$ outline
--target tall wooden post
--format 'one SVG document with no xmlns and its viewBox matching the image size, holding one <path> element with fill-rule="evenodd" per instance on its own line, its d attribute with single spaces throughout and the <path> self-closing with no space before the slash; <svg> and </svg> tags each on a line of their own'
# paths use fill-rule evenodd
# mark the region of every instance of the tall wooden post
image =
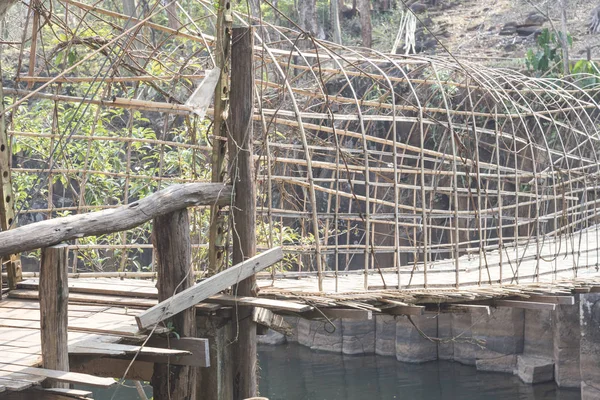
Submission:
<svg viewBox="0 0 600 400">
<path fill-rule="evenodd" d="M 256 202 L 252 156 L 253 152 L 253 130 L 252 121 L 254 102 L 253 56 L 253 28 L 233 28 L 232 33 L 231 105 L 228 142 L 229 170 L 233 188 L 233 206 L 231 212 L 231 220 L 233 244 L 232 260 L 234 265 L 256 255 Z M 256 324 L 252 321 L 252 307 L 240 307 L 234 314 L 236 318 L 234 334 L 238 339 L 234 346 L 234 400 L 244 399 L 256 396 L 257 388 Z M 239 283 L 234 289 L 234 294 L 241 296 L 256 296 L 256 281 L 254 276 Z"/>
<path fill-rule="evenodd" d="M 0 86 L 0 231 L 8 230 L 14 224 L 14 197 L 12 189 L 10 166 L 11 164 L 11 155 L 7 132 L 6 117 L 4 113 L 3 92 L 1 84 Z M 14 290 L 18 282 L 22 280 L 21 264 L 19 255 L 12 255 L 0 260 L 2 265 L 6 263 L 9 287 Z M 0 63 L 0 83 L 2 75 L 2 68 Z M 2 278 L 0 273 L 0 289 L 2 285 Z"/>
<path fill-rule="evenodd" d="M 230 31 L 232 23 L 231 7 L 230 0 L 219 0 L 217 27 L 216 58 L 216 66 L 221 69 L 221 75 L 215 90 L 215 96 L 213 132 L 212 169 L 211 181 L 217 183 L 223 182 L 225 178 L 226 167 L 225 160 L 227 146 L 225 141 L 227 128 L 226 117 L 229 111 L 229 73 L 231 42 Z M 227 222 L 221 206 L 215 205 L 211 207 L 210 216 L 209 241 L 209 265 L 208 269 L 209 275 L 214 275 L 227 267 Z"/>
<path fill-rule="evenodd" d="M 42 361 L 44 368 L 56 370 L 69 371 L 68 344 L 68 247 L 63 244 L 42 249 L 39 288 L 41 341 Z M 60 388 L 68 388 L 68 384 L 62 383 L 53 383 L 51 387 Z"/>
<path fill-rule="evenodd" d="M 163 301 L 188 288 L 194 284 L 194 277 L 191 260 L 191 249 L 189 220 L 187 208 L 155 218 L 153 224 L 153 244 L 157 254 L 158 279 L 157 284 L 159 301 Z M 166 364 L 155 364 L 151 382 L 155 400 L 168 400 L 191 399 L 195 398 L 196 382 L 196 368 L 187 366 L 181 366 Z M 196 337 L 195 307 L 191 307 L 168 320 L 168 326 L 172 327 L 173 332 L 182 337 Z"/>
</svg>

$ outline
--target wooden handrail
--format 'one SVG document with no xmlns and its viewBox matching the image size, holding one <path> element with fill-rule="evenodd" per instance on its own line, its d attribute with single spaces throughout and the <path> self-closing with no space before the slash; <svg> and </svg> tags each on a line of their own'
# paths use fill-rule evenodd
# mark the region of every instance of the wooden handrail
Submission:
<svg viewBox="0 0 600 400">
<path fill-rule="evenodd" d="M 231 187 L 223 184 L 203 183 L 190 183 L 173 185 L 136 202 L 113 209 L 52 219 L 16 228 L 11 230 L 0 232 L 0 257 L 8 255 L 50 246 L 67 240 L 122 231 L 134 228 L 156 217 L 178 210 L 192 206 L 218 204 L 224 205 L 230 203 L 232 191 Z"/>
</svg>

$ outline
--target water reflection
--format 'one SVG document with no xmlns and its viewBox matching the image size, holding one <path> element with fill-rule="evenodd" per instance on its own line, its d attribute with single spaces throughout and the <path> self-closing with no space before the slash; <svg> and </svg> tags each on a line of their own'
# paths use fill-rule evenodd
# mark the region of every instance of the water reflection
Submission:
<svg viewBox="0 0 600 400">
<path fill-rule="evenodd" d="M 506 374 L 477 372 L 475 368 L 454 363 L 441 361 L 422 364 L 408 364 L 397 362 L 394 358 L 377 356 L 345 356 L 337 354 L 316 352 L 296 344 L 283 346 L 259 346 L 260 374 L 260 394 L 272 400 L 369 400 L 374 399 L 435 400 L 580 400 L 579 390 L 558 390 L 554 384 L 539 384 L 534 386 L 523 384 L 517 377 Z"/>
</svg>

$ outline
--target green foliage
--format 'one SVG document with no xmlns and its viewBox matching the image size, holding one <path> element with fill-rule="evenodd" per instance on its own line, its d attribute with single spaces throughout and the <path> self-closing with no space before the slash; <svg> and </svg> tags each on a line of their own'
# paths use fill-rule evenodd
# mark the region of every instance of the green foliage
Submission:
<svg viewBox="0 0 600 400">
<path fill-rule="evenodd" d="M 571 74 L 576 75 L 575 82 L 576 84 L 584 89 L 590 87 L 600 84 L 600 70 L 595 62 L 591 61 L 583 60 L 578 60 L 575 64 L 571 69 Z"/>
<path fill-rule="evenodd" d="M 526 64 L 528 69 L 536 76 L 547 76 L 560 75 L 562 71 L 563 50 L 561 42 L 562 38 L 562 32 L 557 33 L 544 28 L 536 40 L 537 48 L 528 50 L 526 57 Z M 572 47 L 573 40 L 571 35 L 567 33 L 567 44 Z"/>
</svg>

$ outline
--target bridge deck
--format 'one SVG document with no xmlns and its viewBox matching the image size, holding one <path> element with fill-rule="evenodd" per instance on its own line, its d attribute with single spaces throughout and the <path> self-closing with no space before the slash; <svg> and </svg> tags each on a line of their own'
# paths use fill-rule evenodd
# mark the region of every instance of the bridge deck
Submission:
<svg viewBox="0 0 600 400">
<path fill-rule="evenodd" d="M 38 368 L 42 365 L 40 325 L 40 306 L 37 300 L 14 299 L 10 298 L 0 301 L 0 351 L 2 355 L 0 362 L 0 392 L 22 391 L 31 389 L 44 390 L 38 387 L 47 379 L 62 382 L 108 387 L 116 383 L 113 379 L 96 377 L 91 375 Z M 91 355 L 107 354 L 111 345 L 119 342 L 124 335 L 130 336 L 138 334 L 134 316 L 135 312 L 121 307 L 110 307 L 95 305 L 69 304 L 69 319 L 68 323 L 69 333 L 69 354 Z M 75 398 L 88 398 L 91 392 L 74 390 L 68 393 Z"/>
</svg>

